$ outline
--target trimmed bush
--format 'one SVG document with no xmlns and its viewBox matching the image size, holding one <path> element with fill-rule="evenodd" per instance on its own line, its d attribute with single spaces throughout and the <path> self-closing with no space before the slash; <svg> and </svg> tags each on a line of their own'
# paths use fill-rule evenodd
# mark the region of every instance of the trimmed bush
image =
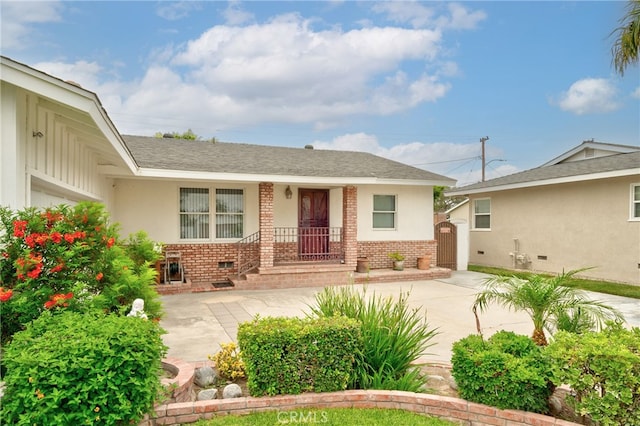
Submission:
<svg viewBox="0 0 640 426">
<path fill-rule="evenodd" d="M 460 396 L 467 400 L 504 409 L 516 409 L 540 413 L 548 413 L 548 399 L 553 390 L 550 380 L 550 364 L 541 347 L 537 346 L 529 337 L 505 331 L 500 331 L 486 341 L 479 335 L 471 335 L 454 343 L 452 350 L 452 374 L 456 381 Z"/>
<path fill-rule="evenodd" d="M 132 422 L 136 423 L 151 409 L 162 388 L 160 380 L 161 370 L 161 360 L 167 350 L 161 339 L 162 330 L 154 322 L 137 318 L 114 315 L 82 314 L 73 312 L 53 313 L 46 312 L 23 331 L 16 333 L 12 341 L 5 349 L 4 360 L 7 370 L 4 380 L 6 386 L 0 413 L 4 423 L 15 425 L 51 424 L 68 425 L 102 424 L 109 425 L 127 425 Z"/>
<path fill-rule="evenodd" d="M 359 324 L 355 321 L 344 317 L 309 319 L 278 317 L 267 317 L 240 324 L 238 331 L 238 340 L 247 373 L 247 384 L 250 394 L 254 396 L 285 394 L 298 394 L 304 392 L 327 392 L 344 390 L 352 379 L 354 362 L 362 347 Z"/>
<path fill-rule="evenodd" d="M 556 385 L 567 384 L 572 390 L 572 395 L 567 396 L 567 401 L 575 410 L 577 414 L 588 417 L 591 421 L 603 426 L 632 425 L 640 425 L 640 328 L 635 327 L 629 330 L 618 324 L 611 324 L 601 332 L 590 332 L 579 335 L 566 332 L 558 332 L 547 349 L 552 361 L 553 380 Z"/>
<path fill-rule="evenodd" d="M 414 364 L 419 357 L 425 354 L 425 350 L 432 345 L 431 340 L 439 333 L 434 329 L 430 329 L 425 317 L 420 308 L 413 309 L 408 306 L 408 293 L 401 293 L 398 298 L 375 296 L 367 297 L 366 290 L 359 291 L 351 287 L 327 287 L 316 295 L 317 306 L 311 307 L 312 315 L 320 317 L 344 316 L 355 319 L 360 323 L 364 344 L 362 356 L 357 359 L 355 380 L 350 386 L 360 389 L 374 389 L 397 390 L 421 392 L 426 384 L 426 378 Z"/>
</svg>

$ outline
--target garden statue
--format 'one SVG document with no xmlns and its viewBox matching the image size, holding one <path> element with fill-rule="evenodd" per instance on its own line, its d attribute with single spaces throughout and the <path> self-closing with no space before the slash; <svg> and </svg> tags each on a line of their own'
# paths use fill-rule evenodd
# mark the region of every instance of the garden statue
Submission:
<svg viewBox="0 0 640 426">
<path fill-rule="evenodd" d="M 146 314 L 144 312 L 144 300 L 140 298 L 138 298 L 133 301 L 131 311 L 126 315 L 129 316 L 137 317 L 141 318 L 146 319 L 148 318 Z"/>
</svg>

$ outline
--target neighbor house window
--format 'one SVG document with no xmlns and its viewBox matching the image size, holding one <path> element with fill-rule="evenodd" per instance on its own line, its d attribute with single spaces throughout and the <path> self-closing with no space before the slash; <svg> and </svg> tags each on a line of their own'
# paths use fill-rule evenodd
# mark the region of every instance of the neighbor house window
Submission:
<svg viewBox="0 0 640 426">
<path fill-rule="evenodd" d="M 243 190 L 239 189 L 216 189 L 216 238 L 242 238 L 243 234 L 244 208 Z"/>
<path fill-rule="evenodd" d="M 396 195 L 374 195 L 373 216 L 373 229 L 395 229 L 396 225 Z"/>
<path fill-rule="evenodd" d="M 631 188 L 631 220 L 640 220 L 640 184 L 633 184 Z"/>
<path fill-rule="evenodd" d="M 491 225 L 491 199 L 478 199 L 474 201 L 474 229 L 490 229 Z"/>
<path fill-rule="evenodd" d="M 180 239 L 209 239 L 209 225 L 210 221 L 209 206 L 209 190 L 206 188 L 180 188 Z"/>
</svg>

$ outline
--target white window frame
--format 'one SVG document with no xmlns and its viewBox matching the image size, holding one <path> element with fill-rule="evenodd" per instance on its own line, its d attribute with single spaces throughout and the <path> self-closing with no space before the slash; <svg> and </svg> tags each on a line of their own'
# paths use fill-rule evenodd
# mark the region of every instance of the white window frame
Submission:
<svg viewBox="0 0 640 426">
<path fill-rule="evenodd" d="M 485 198 L 479 198 L 473 200 L 472 209 L 471 213 L 473 222 L 472 225 L 472 229 L 478 231 L 490 231 L 492 222 L 492 207 L 491 198 L 487 197 Z M 484 212 L 476 213 L 476 204 L 480 201 L 489 201 L 489 212 Z M 477 227 L 477 216 L 488 216 L 489 220 L 489 227 Z"/>
<path fill-rule="evenodd" d="M 638 217 L 636 215 L 636 206 L 640 206 L 640 195 L 637 199 L 635 195 L 636 188 L 640 188 L 640 183 L 634 183 L 630 185 L 630 204 L 629 217 L 629 221 L 640 221 L 640 212 Z"/>
<path fill-rule="evenodd" d="M 204 187 L 191 187 L 179 187 L 178 192 L 178 213 L 179 217 L 178 224 L 178 236 L 181 241 L 209 241 L 211 238 L 211 189 Z M 208 210 L 205 212 L 193 212 L 183 211 L 181 207 L 181 199 L 183 190 L 206 190 L 207 198 L 207 206 Z M 207 235 L 203 237 L 197 237 L 191 238 L 182 236 L 182 216 L 205 216 L 209 219 L 208 226 Z"/>
<path fill-rule="evenodd" d="M 227 240 L 236 241 L 244 237 L 245 221 L 245 193 L 244 189 L 240 188 L 215 188 L 213 192 L 215 193 L 215 206 L 213 214 L 213 225 L 215 232 L 215 240 Z M 241 192 L 242 200 L 242 212 L 217 212 L 217 202 L 218 190 L 232 190 Z M 227 237 L 222 238 L 217 235 L 218 222 L 217 222 L 219 215 L 220 217 L 229 216 L 241 216 L 241 232 L 239 236 Z"/>
<path fill-rule="evenodd" d="M 375 231 L 396 230 L 398 225 L 398 194 L 374 194 L 372 198 L 372 229 Z M 375 210 L 375 198 L 378 196 L 393 197 L 394 201 L 394 210 Z M 376 227 L 374 218 L 377 213 L 382 214 L 392 214 L 393 220 L 393 227 Z"/>
<path fill-rule="evenodd" d="M 183 238 L 180 227 L 181 219 L 178 220 L 178 237 L 180 241 L 194 241 L 198 242 L 217 241 L 236 241 L 244 238 L 244 232 L 246 228 L 246 213 L 245 209 L 246 203 L 246 191 L 244 188 L 230 187 L 208 187 L 186 186 L 180 186 L 178 190 L 178 209 L 179 218 L 183 215 L 206 215 L 208 218 L 208 236 L 200 238 Z M 193 189 L 206 190 L 208 198 L 208 211 L 200 213 L 196 212 L 182 212 L 180 209 L 180 198 L 182 190 L 188 190 Z M 222 238 L 218 238 L 217 233 L 217 220 L 219 215 L 242 215 L 242 235 L 237 237 Z M 236 190 L 242 192 L 242 212 L 217 212 L 217 202 L 218 190 Z"/>
</svg>

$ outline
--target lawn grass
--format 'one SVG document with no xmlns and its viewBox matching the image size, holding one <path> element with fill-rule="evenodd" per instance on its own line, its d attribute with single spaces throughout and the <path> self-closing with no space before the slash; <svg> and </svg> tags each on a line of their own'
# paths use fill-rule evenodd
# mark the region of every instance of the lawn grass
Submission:
<svg viewBox="0 0 640 426">
<path fill-rule="evenodd" d="M 567 287 L 577 288 L 582 290 L 640 299 L 640 286 L 603 281 L 598 280 L 584 279 L 573 277 L 567 283 Z M 514 270 L 482 266 L 476 265 L 468 265 L 468 270 L 478 272 L 494 275 L 505 276 L 515 276 L 519 278 L 526 278 L 533 274 L 531 271 Z M 537 275 L 548 276 L 554 275 L 541 273 Z"/>
<path fill-rule="evenodd" d="M 271 426 L 281 424 L 319 424 L 323 426 L 359 426 L 363 425 L 390 426 L 402 425 L 429 426 L 450 426 L 456 423 L 403 410 L 385 409 L 330 408 L 320 409 L 311 409 L 303 408 L 298 410 L 286 411 L 270 411 L 239 416 L 229 415 L 195 423 L 196 426 Z"/>
</svg>

